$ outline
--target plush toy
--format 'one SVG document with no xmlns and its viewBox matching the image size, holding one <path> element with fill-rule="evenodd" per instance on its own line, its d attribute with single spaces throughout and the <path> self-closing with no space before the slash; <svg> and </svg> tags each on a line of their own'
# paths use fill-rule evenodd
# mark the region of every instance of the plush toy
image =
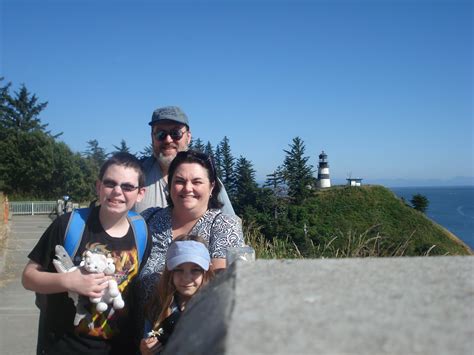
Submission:
<svg viewBox="0 0 474 355">
<path fill-rule="evenodd" d="M 91 273 L 103 273 L 106 275 L 113 275 L 115 271 L 114 259 L 109 255 L 106 256 L 98 253 L 93 253 L 90 251 L 86 251 L 85 255 L 80 264 L 85 270 Z M 108 281 L 108 287 L 106 288 L 102 297 L 96 298 L 90 298 L 91 302 L 96 304 L 96 310 L 101 313 L 107 310 L 110 303 L 114 309 L 122 309 L 125 305 L 123 300 L 116 280 L 112 279 Z"/>
<path fill-rule="evenodd" d="M 102 254 L 86 251 L 80 266 L 90 273 L 98 273 L 102 272 L 106 275 L 113 275 L 115 271 L 114 259 L 109 255 L 106 256 Z M 113 307 L 109 314 L 111 317 L 115 309 L 122 309 L 124 306 L 124 302 L 117 284 L 116 279 L 108 280 L 108 288 L 104 290 L 104 295 L 99 298 L 90 298 L 91 302 L 96 304 L 96 310 L 101 313 L 107 310 L 110 303 Z M 77 270 L 66 250 L 60 244 L 55 247 L 56 259 L 52 260 L 57 272 L 61 273 L 70 272 Z M 88 299 L 73 292 L 68 292 L 68 296 L 72 299 L 76 309 L 76 313 L 74 321 L 75 326 L 79 325 L 80 321 L 88 315 L 85 305 Z M 89 327 L 93 326 L 93 322 L 89 322 Z"/>
<path fill-rule="evenodd" d="M 77 267 L 73 264 L 72 260 L 67 252 L 62 245 L 56 245 L 55 250 L 55 254 L 56 258 L 52 261 L 58 273 L 63 273 L 76 271 Z M 79 325 L 80 321 L 87 316 L 88 313 L 84 306 L 84 301 L 83 297 L 78 294 L 74 292 L 69 291 L 68 295 L 72 300 L 76 308 L 76 312 L 75 317 L 73 323 L 75 326 Z"/>
</svg>

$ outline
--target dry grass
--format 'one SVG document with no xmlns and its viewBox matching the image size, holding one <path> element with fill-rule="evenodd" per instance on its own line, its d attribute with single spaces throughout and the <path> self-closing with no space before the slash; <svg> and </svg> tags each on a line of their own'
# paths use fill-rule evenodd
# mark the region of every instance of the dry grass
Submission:
<svg viewBox="0 0 474 355">
<path fill-rule="evenodd" d="M 381 235 L 371 236 L 371 232 L 378 226 L 373 227 L 360 234 L 358 234 L 349 231 L 347 234 L 340 233 L 329 240 L 316 245 L 312 240 L 308 240 L 304 250 L 300 250 L 297 245 L 288 238 L 283 239 L 279 238 L 274 238 L 271 240 L 266 239 L 262 233 L 260 227 L 252 223 L 250 224 L 244 224 L 244 235 L 246 242 L 254 248 L 256 253 L 256 258 L 267 259 L 291 259 L 314 258 L 338 258 L 361 257 L 395 257 L 404 256 L 409 246 L 413 239 L 414 232 L 402 242 L 393 242 L 388 238 Z M 424 255 L 429 256 L 431 251 L 437 247 L 434 244 Z"/>
</svg>

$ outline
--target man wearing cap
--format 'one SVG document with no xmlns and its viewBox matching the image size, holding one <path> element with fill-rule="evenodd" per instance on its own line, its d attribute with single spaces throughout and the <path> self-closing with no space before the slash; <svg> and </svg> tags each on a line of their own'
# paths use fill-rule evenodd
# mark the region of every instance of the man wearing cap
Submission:
<svg viewBox="0 0 474 355">
<path fill-rule="evenodd" d="M 141 202 L 135 204 L 135 211 L 140 212 L 150 207 L 165 207 L 168 205 L 166 197 L 169 193 L 168 186 L 168 170 L 169 166 L 179 151 L 183 151 L 187 150 L 192 138 L 187 115 L 178 106 L 167 106 L 155 110 L 149 123 L 151 127 L 151 135 L 153 150 L 153 156 L 145 159 L 143 162 L 143 169 L 145 173 L 145 184 L 146 190 L 145 195 Z M 221 209 L 224 213 L 235 215 L 233 208 L 224 187 L 220 181 L 221 185 L 221 189 L 218 198 L 223 205 Z"/>
</svg>

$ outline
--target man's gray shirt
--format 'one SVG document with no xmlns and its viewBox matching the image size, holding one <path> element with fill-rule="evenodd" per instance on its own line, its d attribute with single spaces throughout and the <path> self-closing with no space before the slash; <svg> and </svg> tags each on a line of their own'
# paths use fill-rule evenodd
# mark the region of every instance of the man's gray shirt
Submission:
<svg viewBox="0 0 474 355">
<path fill-rule="evenodd" d="M 137 202 L 135 206 L 135 211 L 139 212 L 139 213 L 150 207 L 164 207 L 168 206 L 167 197 L 169 194 L 168 184 L 164 181 L 161 170 L 157 160 L 153 157 L 148 157 L 143 161 L 142 165 L 145 175 L 145 186 L 146 190 L 145 195 L 141 202 Z M 235 215 L 234 211 L 224 186 L 220 180 L 217 180 L 221 187 L 218 197 L 219 202 L 223 203 L 222 212 L 228 214 Z"/>
</svg>

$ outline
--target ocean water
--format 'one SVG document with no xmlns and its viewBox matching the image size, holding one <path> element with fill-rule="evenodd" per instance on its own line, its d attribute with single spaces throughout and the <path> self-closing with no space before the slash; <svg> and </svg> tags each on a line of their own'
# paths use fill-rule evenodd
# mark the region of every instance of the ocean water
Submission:
<svg viewBox="0 0 474 355">
<path fill-rule="evenodd" d="M 474 186 L 461 186 L 459 187 L 399 187 L 389 188 L 399 197 L 403 197 L 409 204 L 414 194 L 421 194 L 428 198 L 429 202 L 428 208 L 426 212 L 427 216 L 447 229 L 462 240 L 474 250 Z"/>
</svg>

